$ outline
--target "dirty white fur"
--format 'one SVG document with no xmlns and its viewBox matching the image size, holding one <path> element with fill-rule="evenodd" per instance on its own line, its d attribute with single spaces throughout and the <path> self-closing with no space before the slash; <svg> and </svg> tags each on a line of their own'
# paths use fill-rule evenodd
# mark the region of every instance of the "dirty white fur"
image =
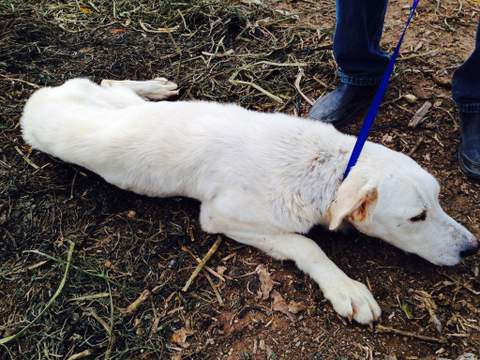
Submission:
<svg viewBox="0 0 480 360">
<path fill-rule="evenodd" d="M 184 196 L 198 199 L 201 203 L 200 222 L 203 229 L 210 233 L 222 233 L 242 243 L 256 247 L 278 259 L 291 259 L 315 280 L 338 313 L 362 323 L 369 323 L 380 317 L 380 309 L 370 292 L 364 285 L 351 279 L 336 266 L 313 241 L 302 235 L 319 223 L 334 229 L 347 221 L 364 233 L 381 238 L 407 251 L 416 253 L 436 264 L 451 265 L 459 263 L 461 251 L 477 245 L 473 235 L 443 212 L 437 198 L 439 188 L 435 179 L 408 157 L 379 145 L 368 143 L 360 161 L 345 182 L 341 182 L 348 155 L 354 145 L 354 138 L 340 133 L 331 126 L 291 116 L 250 111 L 235 105 L 204 102 L 149 102 L 145 99 L 162 99 L 176 93 L 176 85 L 161 78 L 144 82 L 103 80 L 101 87 L 85 79 L 73 79 L 58 87 L 41 89 L 32 95 L 25 107 L 21 122 L 25 141 L 34 148 L 89 169 L 120 188 L 151 196 Z M 426 220 L 413 222 L 409 219 L 427 210 Z"/>
</svg>

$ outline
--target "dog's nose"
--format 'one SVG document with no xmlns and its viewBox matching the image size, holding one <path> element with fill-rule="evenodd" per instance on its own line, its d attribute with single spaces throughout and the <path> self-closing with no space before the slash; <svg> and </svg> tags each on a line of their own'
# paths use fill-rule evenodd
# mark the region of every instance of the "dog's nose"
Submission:
<svg viewBox="0 0 480 360">
<path fill-rule="evenodd" d="M 463 258 L 474 255 L 478 252 L 480 248 L 480 244 L 479 241 L 474 239 L 471 246 L 464 250 L 460 252 L 460 256 Z"/>
</svg>

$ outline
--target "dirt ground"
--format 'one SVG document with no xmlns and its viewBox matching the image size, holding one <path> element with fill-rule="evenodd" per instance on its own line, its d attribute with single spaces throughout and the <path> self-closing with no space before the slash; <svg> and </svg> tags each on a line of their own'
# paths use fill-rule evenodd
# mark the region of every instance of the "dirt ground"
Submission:
<svg viewBox="0 0 480 360">
<path fill-rule="evenodd" d="M 237 103 L 252 109 L 306 114 L 309 106 L 293 86 L 301 68 L 305 73 L 300 82 L 301 90 L 312 99 L 334 88 L 337 80 L 331 50 L 335 11 L 334 2 L 290 0 L 200 1 L 88 1 L 4 0 L 0 2 L 0 338 L 10 336 L 30 325 L 25 333 L 0 347 L 0 359 L 243 359 L 454 359 L 465 352 L 480 353 L 480 294 L 479 255 L 453 268 L 439 268 L 378 241 L 358 234 L 333 234 L 317 228 L 310 235 L 349 276 L 369 284 L 384 313 L 379 325 L 369 328 L 341 320 L 322 296 L 315 283 L 288 262 L 275 261 L 255 250 L 225 239 L 208 263 L 211 272 L 202 271 L 187 292 L 180 291 L 197 264 L 194 257 L 203 257 L 216 239 L 199 230 L 198 203 L 187 199 L 152 199 L 121 191 L 90 172 L 29 149 L 21 139 L 18 124 L 23 105 L 36 86 L 60 84 L 71 77 L 147 79 L 164 75 L 181 85 L 181 99 L 202 99 Z M 393 149 L 407 153 L 433 173 L 442 184 L 441 202 L 450 214 L 480 237 L 480 184 L 469 181 L 457 167 L 458 123 L 449 91 L 452 72 L 471 53 L 480 4 L 473 0 L 422 2 L 408 35 L 391 86 L 371 138 Z M 392 49 L 408 11 L 408 1 L 391 2 L 383 40 L 386 49 Z M 425 119 L 416 129 L 407 126 L 413 115 L 427 100 L 433 105 Z M 273 280 L 273 291 L 267 299 L 257 296 L 261 288 L 260 271 L 264 281 Z M 61 284 L 70 243 L 75 243 L 65 285 Z M 342 130 L 357 134 L 359 123 Z"/>
</svg>

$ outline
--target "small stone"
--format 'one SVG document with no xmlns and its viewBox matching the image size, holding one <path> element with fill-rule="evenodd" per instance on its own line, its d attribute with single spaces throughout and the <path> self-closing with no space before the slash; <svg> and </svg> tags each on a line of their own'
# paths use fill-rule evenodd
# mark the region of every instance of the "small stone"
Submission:
<svg viewBox="0 0 480 360">
<path fill-rule="evenodd" d="M 411 94 L 407 94 L 403 96 L 405 97 L 404 98 L 407 102 L 411 103 L 415 103 L 417 101 L 417 97 L 415 95 Z"/>
<path fill-rule="evenodd" d="M 127 214 L 127 218 L 130 219 L 134 219 L 136 216 L 136 212 L 133 210 L 129 210 Z"/>
<path fill-rule="evenodd" d="M 171 269 L 175 269 L 177 266 L 177 260 L 175 259 L 171 259 L 168 264 L 168 268 Z"/>
</svg>

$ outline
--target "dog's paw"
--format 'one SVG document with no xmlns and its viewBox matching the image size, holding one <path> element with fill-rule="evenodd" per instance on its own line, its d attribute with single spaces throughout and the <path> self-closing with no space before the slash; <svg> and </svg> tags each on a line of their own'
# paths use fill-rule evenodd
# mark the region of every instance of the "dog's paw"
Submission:
<svg viewBox="0 0 480 360">
<path fill-rule="evenodd" d="M 142 95 L 149 99 L 154 100 L 158 100 L 165 99 L 170 97 L 175 96 L 179 93 L 177 84 L 164 78 L 156 78 L 150 81 L 150 86 L 146 89 Z"/>
<path fill-rule="evenodd" d="M 349 319 L 353 319 L 359 323 L 364 324 L 369 324 L 379 319 L 381 312 L 380 308 L 373 296 L 367 287 L 363 284 L 347 277 L 338 281 L 332 282 L 332 285 L 324 291 L 324 295 L 331 303 L 338 314 Z"/>
<path fill-rule="evenodd" d="M 115 80 L 114 80 L 105 79 L 101 80 L 100 86 L 106 88 L 106 87 L 110 87 L 114 85 Z"/>
<path fill-rule="evenodd" d="M 145 99 L 152 100 L 159 100 L 166 99 L 170 97 L 178 95 L 179 93 L 177 84 L 164 78 L 156 78 L 152 80 L 141 81 L 119 80 L 112 80 L 106 79 L 102 80 L 100 85 L 104 88 L 115 87 L 122 87 L 131 89 L 138 95 Z"/>
</svg>

